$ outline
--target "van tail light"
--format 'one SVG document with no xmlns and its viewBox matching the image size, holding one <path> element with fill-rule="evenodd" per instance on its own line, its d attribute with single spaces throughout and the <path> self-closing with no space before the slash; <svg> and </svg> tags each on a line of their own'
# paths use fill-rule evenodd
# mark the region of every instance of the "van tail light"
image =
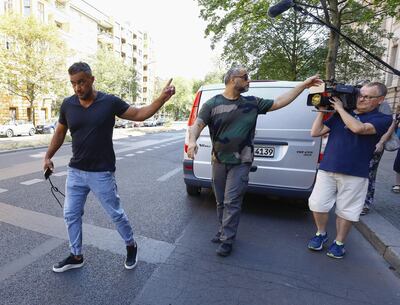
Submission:
<svg viewBox="0 0 400 305">
<path fill-rule="evenodd" d="M 201 96 L 201 91 L 198 91 L 195 97 L 193 104 L 188 121 L 187 126 L 189 127 L 193 125 L 197 118 L 199 105 Z M 187 131 L 186 135 L 184 147 L 184 152 L 187 153 L 188 147 L 188 133 Z"/>
<path fill-rule="evenodd" d="M 322 152 L 319 154 L 318 162 L 319 164 L 322 160 L 324 155 Z"/>
<path fill-rule="evenodd" d="M 188 127 L 192 126 L 197 118 L 198 113 L 198 109 L 201 96 L 201 91 L 198 91 L 194 100 L 193 104 L 189 118 L 188 123 Z"/>
</svg>

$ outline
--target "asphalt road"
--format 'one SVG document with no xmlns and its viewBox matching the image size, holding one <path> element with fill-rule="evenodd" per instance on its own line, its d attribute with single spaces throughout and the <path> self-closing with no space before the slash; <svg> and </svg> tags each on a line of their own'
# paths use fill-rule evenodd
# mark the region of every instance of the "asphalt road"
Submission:
<svg viewBox="0 0 400 305">
<path fill-rule="evenodd" d="M 89 195 L 85 209 L 83 241 L 86 266 L 57 275 L 51 271 L 51 265 L 68 255 L 68 244 L 60 207 L 51 195 L 49 183 L 43 180 L 41 169 L 44 150 L 38 149 L 2 154 L 0 158 L 0 295 L 0 304 L 87 304 L 138 304 L 143 305 L 182 304 L 303 304 L 400 304 L 400 280 L 390 269 L 383 259 L 356 229 L 352 230 L 347 243 L 347 257 L 341 261 L 328 258 L 324 252 L 316 253 L 305 248 L 307 241 L 315 232 L 310 211 L 288 200 L 273 200 L 262 196 L 246 195 L 240 227 L 234 251 L 230 257 L 222 258 L 215 255 L 215 245 L 209 242 L 216 229 L 214 198 L 211 192 L 205 190 L 199 197 L 187 197 L 182 177 L 182 153 L 184 132 L 167 132 L 114 140 L 117 159 L 117 182 L 123 206 L 132 222 L 139 247 L 139 263 L 136 269 L 129 271 L 123 268 L 125 249 L 113 226 L 93 196 Z M 70 155 L 71 146 L 67 145 L 60 150 L 55 159 L 56 171 L 51 180 L 61 191 L 64 187 L 66 166 Z M 332 218 L 329 231 L 334 236 L 334 222 Z"/>
</svg>

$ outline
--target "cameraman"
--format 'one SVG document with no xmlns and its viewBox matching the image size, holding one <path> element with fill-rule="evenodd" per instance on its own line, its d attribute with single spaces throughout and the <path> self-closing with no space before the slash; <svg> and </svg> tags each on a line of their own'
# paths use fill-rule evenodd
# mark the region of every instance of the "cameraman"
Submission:
<svg viewBox="0 0 400 305">
<path fill-rule="evenodd" d="M 357 99 L 356 110 L 348 112 L 344 109 L 342 101 L 337 97 L 332 97 L 331 102 L 336 113 L 324 123 L 323 118 L 323 111 L 318 114 L 312 126 L 311 134 L 314 138 L 330 132 L 323 159 L 318 170 L 315 186 L 309 200 L 309 206 L 313 214 L 318 233 L 308 242 L 308 248 L 319 252 L 328 240 L 326 229 L 328 221 L 328 213 L 336 202 L 336 237 L 329 249 L 327 255 L 334 258 L 343 258 L 345 254 L 344 243 L 353 223 L 358 221 L 362 210 L 367 192 L 368 182 L 369 163 L 373 155 L 376 145 L 381 137 L 388 129 L 392 121 L 391 116 L 380 113 L 377 108 L 384 100 L 387 90 L 384 84 L 377 82 L 372 82 L 363 86 Z"/>
</svg>

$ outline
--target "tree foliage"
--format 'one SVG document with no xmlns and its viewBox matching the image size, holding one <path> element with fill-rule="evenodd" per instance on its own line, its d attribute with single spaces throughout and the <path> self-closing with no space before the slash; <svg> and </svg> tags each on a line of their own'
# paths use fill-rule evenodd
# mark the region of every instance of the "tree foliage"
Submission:
<svg viewBox="0 0 400 305">
<path fill-rule="evenodd" d="M 91 64 L 96 81 L 95 85 L 97 90 L 103 91 L 120 97 L 129 101 L 134 101 L 138 94 L 139 87 L 135 70 L 133 64 L 129 67 L 123 62 L 122 58 L 118 57 L 112 50 L 101 48 L 97 53 Z"/>
<path fill-rule="evenodd" d="M 361 56 L 359 51 L 352 48 L 335 32 L 318 23 L 312 18 L 305 16 L 296 10 L 290 9 L 280 16 L 274 19 L 267 17 L 268 8 L 279 1 L 261 0 L 197 0 L 201 9 L 200 16 L 209 23 L 204 34 L 211 37 L 214 46 L 217 42 L 224 41 L 223 57 L 231 64 L 236 62 L 245 63 L 252 74 L 252 78 L 259 78 L 286 79 L 290 80 L 301 79 L 325 68 L 325 79 L 333 79 L 337 76 L 346 80 L 351 80 L 357 78 L 374 78 L 379 77 L 379 71 Z M 382 1 L 330 0 L 312 0 L 299 4 L 304 8 L 330 25 L 335 27 L 358 42 L 378 56 L 383 55 L 382 38 L 387 36 L 380 26 L 384 17 L 389 15 L 394 16 L 399 7 L 399 0 Z"/>
<path fill-rule="evenodd" d="M 11 14 L 7 14 L 2 16 L 0 23 L 1 46 L 0 47 L 0 86 L 4 89 L 8 91 L 10 95 L 17 96 L 30 103 L 32 117 L 30 118 L 35 124 L 35 102 L 49 94 L 55 99 L 60 92 L 65 91 L 66 81 L 65 60 L 67 52 L 64 43 L 59 37 L 57 28 L 52 25 L 44 24 L 38 21 L 33 17 L 23 17 L 19 15 Z"/>
<path fill-rule="evenodd" d="M 173 84 L 176 89 L 176 94 L 172 96 L 172 97 L 165 105 L 165 112 L 171 117 L 175 120 L 180 120 L 188 118 L 191 108 L 194 97 L 194 94 L 192 93 L 193 81 L 178 77 L 173 80 Z"/>
</svg>

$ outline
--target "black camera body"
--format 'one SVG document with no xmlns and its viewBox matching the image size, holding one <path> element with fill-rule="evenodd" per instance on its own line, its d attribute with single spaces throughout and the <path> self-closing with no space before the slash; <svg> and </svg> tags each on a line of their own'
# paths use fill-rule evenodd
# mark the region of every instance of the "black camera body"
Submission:
<svg viewBox="0 0 400 305">
<path fill-rule="evenodd" d="M 333 109 L 331 105 L 330 99 L 335 96 L 339 98 L 342 102 L 345 109 L 350 111 L 355 109 L 357 104 L 357 98 L 360 92 L 360 88 L 355 86 L 342 84 L 333 82 L 332 85 L 328 85 L 325 81 L 322 86 L 314 87 L 310 87 L 310 93 L 307 99 L 307 105 L 316 107 L 323 106 L 328 106 L 328 109 Z"/>
</svg>

